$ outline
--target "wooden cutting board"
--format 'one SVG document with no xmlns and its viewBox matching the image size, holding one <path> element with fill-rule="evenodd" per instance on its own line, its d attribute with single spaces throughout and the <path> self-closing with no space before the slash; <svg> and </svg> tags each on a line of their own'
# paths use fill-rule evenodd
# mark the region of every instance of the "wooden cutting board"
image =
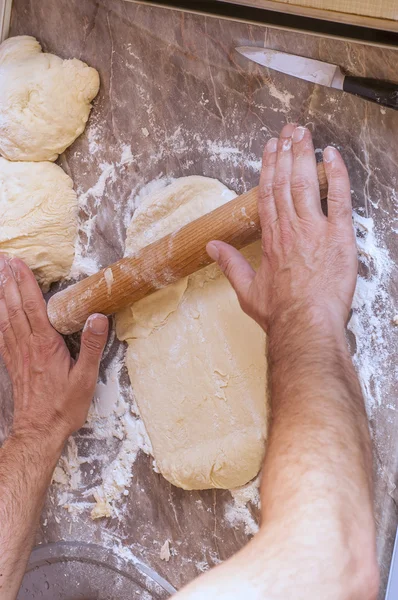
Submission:
<svg viewBox="0 0 398 600">
<path fill-rule="evenodd" d="M 227 0 L 236 4 L 249 6 L 293 14 L 295 14 L 349 24 L 394 31 L 398 31 L 398 0 Z"/>
<path fill-rule="evenodd" d="M 288 4 L 319 9 L 358 15 L 374 17 L 394 20 L 398 20 L 398 0 L 278 0 L 281 2 Z"/>
</svg>

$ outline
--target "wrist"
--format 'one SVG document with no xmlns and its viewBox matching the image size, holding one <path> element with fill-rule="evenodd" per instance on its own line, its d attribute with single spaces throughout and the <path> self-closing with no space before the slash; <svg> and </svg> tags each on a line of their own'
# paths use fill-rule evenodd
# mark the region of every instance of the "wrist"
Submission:
<svg viewBox="0 0 398 600">
<path fill-rule="evenodd" d="M 291 349 L 291 351 L 298 352 L 308 347 L 327 344 L 335 348 L 339 348 L 344 351 L 348 351 L 345 336 L 345 321 L 337 312 L 333 312 L 328 306 L 304 305 L 279 308 L 273 313 L 267 328 L 267 332 L 270 351 L 275 352 L 278 348 Z"/>
<path fill-rule="evenodd" d="M 43 461 L 43 464 L 48 465 L 56 464 L 61 454 L 68 436 L 63 428 L 58 425 L 51 427 L 37 426 L 17 424 L 13 428 L 9 438 L 12 443 L 18 446 L 29 454 L 36 455 L 38 459 Z"/>
</svg>

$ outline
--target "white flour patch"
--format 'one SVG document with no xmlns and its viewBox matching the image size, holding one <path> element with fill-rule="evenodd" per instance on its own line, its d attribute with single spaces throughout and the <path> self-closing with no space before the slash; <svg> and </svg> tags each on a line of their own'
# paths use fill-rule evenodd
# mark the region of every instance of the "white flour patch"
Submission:
<svg viewBox="0 0 398 600">
<path fill-rule="evenodd" d="M 98 260 L 94 253 L 90 251 L 90 244 L 93 234 L 99 207 L 106 191 L 107 186 L 111 183 L 116 182 L 120 174 L 121 169 L 136 162 L 136 157 L 134 157 L 130 146 L 124 144 L 120 148 L 120 159 L 114 163 L 100 163 L 99 168 L 100 170 L 98 178 L 94 185 L 84 192 L 78 194 L 78 206 L 80 215 L 79 224 L 79 234 L 76 241 L 75 248 L 75 256 L 68 279 L 77 279 L 83 275 L 88 276 L 93 274 L 99 271 L 100 267 Z M 90 139 L 100 139 L 100 128 L 91 128 L 88 133 L 90 143 L 90 151 L 92 143 Z M 94 155 L 96 151 L 93 146 L 92 152 Z M 117 198 L 113 201 L 117 204 Z"/>
<path fill-rule="evenodd" d="M 131 387 L 121 387 L 120 380 L 124 349 L 120 346 L 120 350 L 107 369 L 105 381 L 97 384 L 93 402 L 91 406 L 85 428 L 91 431 L 90 441 L 94 447 L 94 440 L 119 440 L 115 457 L 111 461 L 105 447 L 103 453 L 89 452 L 88 456 L 79 456 L 75 438 L 70 438 L 65 454 L 61 459 L 54 474 L 53 482 L 57 484 L 57 504 L 65 507 L 72 516 L 90 508 L 92 518 L 120 516 L 123 505 L 123 500 L 128 494 L 128 489 L 133 476 L 133 465 L 140 450 L 148 454 L 153 453 L 142 420 L 135 414 L 135 405 L 132 399 Z M 88 488 L 82 484 L 82 465 L 89 466 L 94 464 L 99 472 L 100 482 Z M 81 494 L 74 494 L 77 489 Z"/>
<path fill-rule="evenodd" d="M 221 160 L 223 162 L 229 162 L 236 166 L 241 166 L 243 164 L 253 170 L 260 172 L 261 168 L 261 161 L 254 154 L 245 152 L 245 151 L 231 145 L 227 145 L 220 142 L 216 142 L 208 140 L 206 145 L 208 150 L 210 153 L 210 158 L 212 162 L 217 162 Z"/>
<path fill-rule="evenodd" d="M 291 107 L 291 102 L 294 98 L 294 95 L 287 91 L 282 91 L 277 88 L 273 83 L 268 83 L 268 90 L 270 95 L 279 101 L 281 105 L 281 109 L 273 109 L 271 110 L 282 112 L 289 112 Z"/>
<path fill-rule="evenodd" d="M 225 517 L 228 523 L 233 527 L 243 525 L 246 535 L 254 535 L 258 532 L 259 527 L 253 516 L 249 506 L 251 504 L 255 508 L 260 508 L 260 495 L 259 491 L 260 481 L 259 475 L 255 480 L 244 486 L 230 491 L 234 501 L 226 506 Z"/>
<path fill-rule="evenodd" d="M 369 416 L 371 415 L 374 408 L 382 403 L 386 384 L 390 377 L 395 377 L 395 373 L 389 373 L 385 366 L 389 363 L 391 343 L 390 338 L 393 332 L 392 316 L 394 312 L 392 301 L 388 291 L 387 286 L 393 265 L 387 250 L 381 247 L 375 231 L 373 219 L 363 217 L 354 212 L 353 215 L 360 261 L 367 273 L 358 277 L 353 304 L 353 312 L 348 328 L 356 337 L 356 351 L 353 358 L 357 370 L 364 395 Z"/>
</svg>

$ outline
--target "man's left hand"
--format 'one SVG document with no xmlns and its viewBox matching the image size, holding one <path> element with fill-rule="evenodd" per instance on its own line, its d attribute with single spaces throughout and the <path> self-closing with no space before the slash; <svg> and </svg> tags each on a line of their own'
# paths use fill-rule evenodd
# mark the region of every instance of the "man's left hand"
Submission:
<svg viewBox="0 0 398 600">
<path fill-rule="evenodd" d="M 76 363 L 72 359 L 63 339 L 50 324 L 47 315 L 45 301 L 33 274 L 22 260 L 0 255 L 0 353 L 5 363 L 12 382 L 14 402 L 14 412 L 13 435 L 28 436 L 54 434 L 59 442 L 63 443 L 70 434 L 84 425 L 97 380 L 100 360 L 107 340 L 108 328 L 108 319 L 103 315 L 95 314 L 88 319 L 82 335 L 80 355 Z"/>
</svg>

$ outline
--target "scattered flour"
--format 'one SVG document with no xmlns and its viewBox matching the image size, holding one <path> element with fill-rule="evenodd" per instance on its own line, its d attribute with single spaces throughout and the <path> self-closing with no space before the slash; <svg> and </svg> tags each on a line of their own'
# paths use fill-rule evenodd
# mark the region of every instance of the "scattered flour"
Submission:
<svg viewBox="0 0 398 600">
<path fill-rule="evenodd" d="M 121 515 L 119 505 L 128 494 L 128 490 L 133 474 L 133 465 L 140 450 L 148 454 L 152 451 L 143 423 L 135 413 L 135 404 L 132 399 L 130 386 L 122 388 L 119 382 L 123 358 L 123 347 L 106 370 L 105 382 L 98 383 L 85 427 L 92 431 L 92 439 L 109 440 L 115 438 L 120 441 L 115 459 L 110 460 L 107 453 L 100 455 L 93 453 L 88 456 L 79 456 L 75 439 L 71 438 L 68 443 L 66 453 L 61 459 L 54 473 L 53 483 L 60 485 L 57 504 L 63 506 L 72 514 L 78 514 L 90 507 L 92 519 Z M 82 479 L 81 474 L 81 465 L 89 465 L 95 463 L 100 472 L 101 484 L 88 488 L 82 487 L 81 498 L 73 492 L 78 489 Z"/>
<path fill-rule="evenodd" d="M 75 256 L 68 279 L 77 279 L 83 275 L 86 276 L 92 275 L 100 270 L 98 259 L 90 250 L 90 244 L 98 213 L 98 209 L 105 194 L 108 185 L 116 181 L 120 175 L 121 169 L 136 162 L 136 158 L 132 154 L 131 147 L 127 145 L 123 144 L 120 149 L 120 159 L 115 163 L 100 163 L 99 167 L 100 171 L 99 177 L 94 185 L 84 192 L 78 190 L 78 205 L 80 217 L 79 226 L 79 235 L 76 242 L 75 249 Z M 100 135 L 101 127 L 89 127 L 88 134 L 90 146 L 90 150 L 94 155 L 97 150 L 91 148 L 92 144 L 92 140 L 101 139 Z"/>
<path fill-rule="evenodd" d="M 359 377 L 364 395 L 369 416 L 371 415 L 374 408 L 382 403 L 387 379 L 396 376 L 385 368 L 389 361 L 389 339 L 392 333 L 391 317 L 394 313 L 391 297 L 388 292 L 387 286 L 393 265 L 387 250 L 381 247 L 378 241 L 374 226 L 373 219 L 364 217 L 354 212 L 353 214 L 360 262 L 367 273 L 358 277 L 353 304 L 353 312 L 348 328 L 356 337 L 356 351 L 353 358 Z"/>
<path fill-rule="evenodd" d="M 249 507 L 250 503 L 255 508 L 260 508 L 260 495 L 259 491 L 260 481 L 260 475 L 254 480 L 245 486 L 230 491 L 232 496 L 233 502 L 226 506 L 225 516 L 227 521 L 232 527 L 236 527 L 242 524 L 244 525 L 245 533 L 248 535 L 253 535 L 258 532 L 259 527 L 252 514 Z"/>
<path fill-rule="evenodd" d="M 171 556 L 170 547 L 170 541 L 167 539 L 162 546 L 160 550 L 160 556 L 161 560 L 163 560 L 167 562 L 169 562 Z"/>
<path fill-rule="evenodd" d="M 276 87 L 273 83 L 269 83 L 267 87 L 270 95 L 278 100 L 281 104 L 281 108 L 277 109 L 273 108 L 272 110 L 282 112 L 289 112 L 290 110 L 291 100 L 294 100 L 294 95 L 286 91 L 283 92 Z"/>
</svg>

